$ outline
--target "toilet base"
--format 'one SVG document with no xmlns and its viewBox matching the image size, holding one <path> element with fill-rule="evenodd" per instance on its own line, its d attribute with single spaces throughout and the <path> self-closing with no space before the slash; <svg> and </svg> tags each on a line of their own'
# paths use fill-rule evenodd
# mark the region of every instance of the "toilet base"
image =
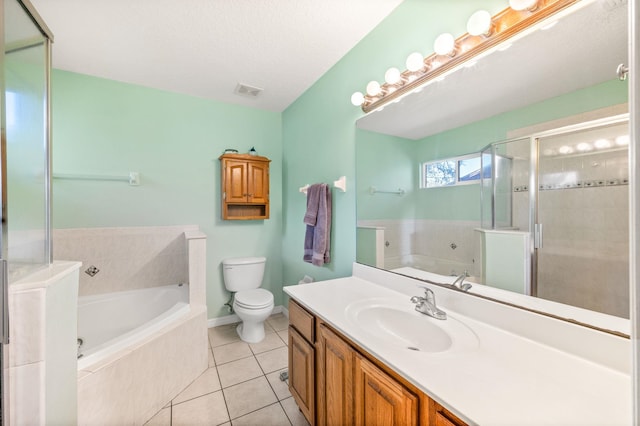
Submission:
<svg viewBox="0 0 640 426">
<path fill-rule="evenodd" d="M 238 334 L 242 341 L 249 343 L 259 343 L 264 339 L 265 335 L 264 321 L 258 322 L 245 322 L 240 323 L 236 328 Z"/>
</svg>

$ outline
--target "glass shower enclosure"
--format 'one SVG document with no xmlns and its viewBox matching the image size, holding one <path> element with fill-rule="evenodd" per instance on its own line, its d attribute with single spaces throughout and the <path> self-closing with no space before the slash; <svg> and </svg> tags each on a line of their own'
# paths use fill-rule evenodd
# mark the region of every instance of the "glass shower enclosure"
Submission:
<svg viewBox="0 0 640 426">
<path fill-rule="evenodd" d="M 1 129 L 0 162 L 0 210 L 2 214 L 0 232 L 0 278 L 2 289 L 0 293 L 2 312 L 0 359 L 2 363 L 2 379 L 0 383 L 0 391 L 2 398 L 2 425 L 7 423 L 8 355 L 4 345 L 10 342 L 9 329 L 10 313 L 8 309 L 9 286 L 28 275 L 49 265 L 52 258 L 51 242 L 50 185 L 50 79 L 52 34 L 29 1 L 11 0 L 0 0 L 0 17 L 4 25 L 0 37 L 3 47 L 0 66 L 0 111 Z"/>
<path fill-rule="evenodd" d="M 482 229 L 527 234 L 530 286 L 526 294 L 624 318 L 629 318 L 629 142 L 628 115 L 623 115 L 569 126 L 541 133 L 528 137 L 491 144 L 482 151 L 483 166 L 492 170 L 481 182 L 482 210 Z"/>
</svg>

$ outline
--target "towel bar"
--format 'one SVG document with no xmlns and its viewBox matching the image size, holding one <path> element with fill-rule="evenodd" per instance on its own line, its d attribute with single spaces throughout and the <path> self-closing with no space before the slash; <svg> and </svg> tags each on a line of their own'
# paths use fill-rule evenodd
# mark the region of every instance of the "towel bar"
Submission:
<svg viewBox="0 0 640 426">
<path fill-rule="evenodd" d="M 339 179 L 333 182 L 333 186 L 338 189 L 342 192 L 346 192 L 346 176 L 341 176 Z M 307 184 L 299 188 L 299 192 L 305 194 L 306 196 L 307 192 L 307 191 L 310 186 L 311 185 Z"/>
</svg>

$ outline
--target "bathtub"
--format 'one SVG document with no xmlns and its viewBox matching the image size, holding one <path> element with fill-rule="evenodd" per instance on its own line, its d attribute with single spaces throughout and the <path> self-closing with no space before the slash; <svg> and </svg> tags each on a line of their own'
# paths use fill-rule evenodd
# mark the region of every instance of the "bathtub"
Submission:
<svg viewBox="0 0 640 426">
<path fill-rule="evenodd" d="M 138 342 L 178 320 L 189 313 L 189 284 L 177 284 L 166 286 L 79 297 L 78 304 L 78 369 L 82 370 Z"/>
</svg>

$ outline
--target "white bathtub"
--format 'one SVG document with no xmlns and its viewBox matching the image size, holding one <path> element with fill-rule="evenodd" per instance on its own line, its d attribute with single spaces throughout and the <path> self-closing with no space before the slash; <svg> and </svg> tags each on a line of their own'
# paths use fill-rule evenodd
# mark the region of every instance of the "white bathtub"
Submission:
<svg viewBox="0 0 640 426">
<path fill-rule="evenodd" d="M 79 348 L 78 370 L 82 370 L 140 341 L 185 316 L 189 313 L 189 284 L 176 284 L 166 286 L 79 297 L 78 306 L 78 340 L 82 342 Z"/>
</svg>

